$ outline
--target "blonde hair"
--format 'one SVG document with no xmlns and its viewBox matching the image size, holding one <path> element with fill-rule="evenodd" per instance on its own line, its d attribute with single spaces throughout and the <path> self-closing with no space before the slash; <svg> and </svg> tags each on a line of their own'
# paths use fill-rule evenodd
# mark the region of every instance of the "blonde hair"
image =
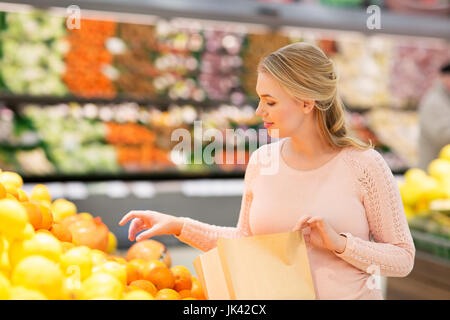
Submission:
<svg viewBox="0 0 450 320">
<path fill-rule="evenodd" d="M 369 144 L 349 135 L 347 126 L 345 120 L 345 113 L 344 106 L 337 92 L 337 87 L 338 77 L 332 60 L 328 58 L 322 50 L 316 46 L 305 42 L 298 42 L 286 46 L 279 49 L 261 60 L 258 66 L 258 72 L 267 72 L 275 78 L 284 89 L 296 99 L 315 99 L 316 113 L 321 134 L 330 145 L 336 148 L 340 148 L 348 146 L 353 146 L 365 150 L 373 148 L 372 141 Z"/>
</svg>

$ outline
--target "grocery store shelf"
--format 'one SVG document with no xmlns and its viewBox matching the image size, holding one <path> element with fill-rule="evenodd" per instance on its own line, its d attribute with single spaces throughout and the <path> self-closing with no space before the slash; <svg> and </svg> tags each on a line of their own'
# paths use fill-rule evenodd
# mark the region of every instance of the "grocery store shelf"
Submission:
<svg viewBox="0 0 450 320">
<path fill-rule="evenodd" d="M 153 181 L 193 179 L 197 180 L 200 179 L 229 179 L 244 178 L 244 171 L 234 171 L 230 172 L 220 171 L 198 172 L 186 172 L 178 171 L 174 172 L 166 171 L 157 171 L 159 172 L 147 173 L 131 173 L 109 174 L 95 174 L 95 173 L 79 175 L 57 175 L 35 176 L 30 176 L 22 175 L 24 182 L 31 183 L 59 181 L 63 182 L 74 181 L 92 182 L 120 180 L 125 181 Z"/>
<path fill-rule="evenodd" d="M 4 103 L 9 107 L 14 108 L 25 103 L 31 103 L 39 105 L 50 105 L 55 104 L 76 102 L 82 104 L 86 103 L 105 104 L 116 104 L 133 102 L 143 106 L 149 106 L 153 105 L 158 107 L 162 111 L 167 109 L 171 105 L 175 104 L 180 105 L 193 105 L 196 107 L 205 109 L 218 107 L 223 104 L 230 104 L 230 101 L 212 100 L 198 101 L 177 99 L 179 100 L 172 100 L 160 98 L 136 98 L 131 96 L 119 95 L 113 98 L 92 97 L 92 98 L 81 97 L 72 95 L 58 96 L 44 96 L 22 95 L 0 93 L 0 103 Z"/>
<path fill-rule="evenodd" d="M 223 1 L 201 0 L 190 1 L 176 0 L 131 0 L 127 1 L 113 0 L 18 0 L 14 3 L 26 4 L 45 9 L 53 7 L 66 8 L 71 5 L 78 5 L 81 9 L 122 13 L 131 13 L 145 15 L 155 15 L 165 18 L 179 17 L 240 22 L 248 24 L 258 24 L 274 28 L 285 26 L 326 29 L 331 30 L 354 31 L 366 34 L 389 34 L 450 39 L 450 20 L 446 17 L 411 14 L 398 14 L 387 11 L 381 11 L 381 29 L 368 30 L 366 23 L 369 15 L 363 8 L 357 9 L 346 9 L 330 7 L 309 3 L 281 4 L 261 3 L 256 1 L 234 0 Z"/>
</svg>

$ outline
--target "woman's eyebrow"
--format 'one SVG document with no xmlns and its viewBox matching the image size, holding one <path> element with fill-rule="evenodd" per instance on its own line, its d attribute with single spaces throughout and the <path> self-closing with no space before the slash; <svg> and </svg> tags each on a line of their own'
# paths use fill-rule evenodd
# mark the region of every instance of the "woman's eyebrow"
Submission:
<svg viewBox="0 0 450 320">
<path fill-rule="evenodd" d="M 269 94 L 262 94 L 261 97 L 266 97 L 275 98 L 273 97 Z"/>
</svg>

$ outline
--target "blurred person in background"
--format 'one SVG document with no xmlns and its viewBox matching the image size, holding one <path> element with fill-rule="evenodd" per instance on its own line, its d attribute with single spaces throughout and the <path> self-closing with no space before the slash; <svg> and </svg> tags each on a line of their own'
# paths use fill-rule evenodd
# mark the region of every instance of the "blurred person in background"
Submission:
<svg viewBox="0 0 450 320">
<path fill-rule="evenodd" d="M 440 150 L 446 145 L 450 143 L 450 60 L 440 69 L 440 75 L 436 80 L 433 85 L 424 96 L 419 106 L 419 121 L 420 127 L 419 146 L 419 160 L 418 167 L 426 171 L 430 162 L 438 157 Z"/>
</svg>

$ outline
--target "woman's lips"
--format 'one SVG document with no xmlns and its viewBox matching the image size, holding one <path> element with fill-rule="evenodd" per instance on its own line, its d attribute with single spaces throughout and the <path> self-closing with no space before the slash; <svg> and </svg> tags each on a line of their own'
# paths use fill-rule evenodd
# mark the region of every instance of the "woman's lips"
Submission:
<svg viewBox="0 0 450 320">
<path fill-rule="evenodd" d="M 264 126 L 267 128 L 271 127 L 274 123 L 272 122 L 268 122 L 264 121 Z"/>
</svg>

